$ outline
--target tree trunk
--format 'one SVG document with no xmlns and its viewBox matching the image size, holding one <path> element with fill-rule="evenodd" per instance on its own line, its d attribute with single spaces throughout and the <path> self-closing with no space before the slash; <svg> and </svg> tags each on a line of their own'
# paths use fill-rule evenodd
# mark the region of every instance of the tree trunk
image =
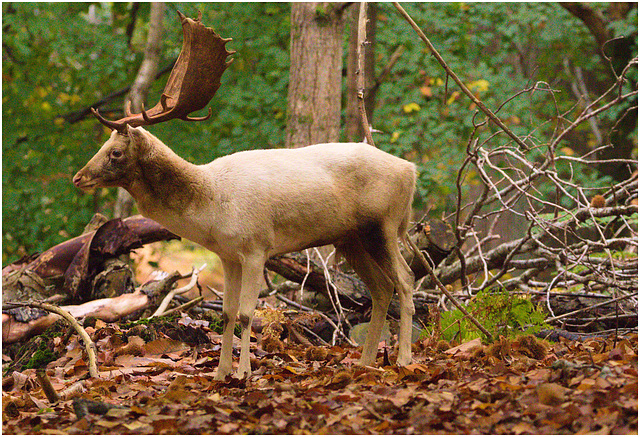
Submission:
<svg viewBox="0 0 640 437">
<path fill-rule="evenodd" d="M 350 25 L 349 48 L 347 60 L 347 83 L 345 136 L 347 141 L 361 142 L 364 136 L 360 114 L 358 109 L 356 80 L 357 60 L 357 26 L 360 3 L 355 3 L 351 9 Z M 376 3 L 369 3 L 367 13 L 368 18 L 366 32 L 368 43 L 365 47 L 364 59 L 365 67 L 364 71 L 365 87 L 365 106 L 368 120 L 371 125 L 375 102 L 375 96 L 377 88 L 375 84 L 375 53 L 376 31 L 377 7 Z"/>
<path fill-rule="evenodd" d="M 150 4 L 150 9 L 149 28 L 143 60 L 133 84 L 125 100 L 125 109 L 129 101 L 131 102 L 131 110 L 136 113 L 141 112 L 143 103 L 154 80 L 157 72 L 160 59 L 160 51 L 163 33 L 163 22 L 165 7 L 164 3 L 160 2 L 155 2 Z M 130 216 L 132 212 L 134 201 L 130 194 L 122 188 L 118 188 L 118 194 L 114 210 L 114 218 L 122 218 Z"/>
<path fill-rule="evenodd" d="M 342 5 L 328 2 L 314 2 L 302 3 L 296 2 L 291 5 L 291 55 L 290 78 L 288 94 L 288 118 L 286 140 L 286 146 L 292 148 L 327 142 L 335 142 L 339 140 L 340 128 L 342 56 L 342 34 L 343 30 Z"/>
<path fill-rule="evenodd" d="M 285 147 L 296 148 L 314 144 L 339 141 L 340 130 L 342 61 L 342 37 L 344 25 L 342 15 L 344 4 L 324 2 L 294 2 L 291 7 L 291 54 L 290 77 L 288 93 L 288 117 Z M 329 258 L 333 246 L 324 246 L 318 250 L 327 263 L 332 262 Z M 314 253 L 313 259 L 318 260 Z"/>
</svg>

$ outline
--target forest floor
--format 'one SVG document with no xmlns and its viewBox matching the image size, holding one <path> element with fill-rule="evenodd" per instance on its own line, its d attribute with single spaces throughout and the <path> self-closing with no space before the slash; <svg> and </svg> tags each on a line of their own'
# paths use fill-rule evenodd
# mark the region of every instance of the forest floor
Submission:
<svg viewBox="0 0 640 437">
<path fill-rule="evenodd" d="M 3 380 L 3 433 L 8 434 L 331 434 L 427 434 L 442 433 L 465 434 L 625 434 L 638 432 L 638 350 L 637 333 L 625 337 L 549 343 L 530 336 L 499 340 L 492 345 L 481 345 L 478 340 L 455 347 L 428 339 L 414 343 L 414 363 L 405 367 L 392 366 L 394 352 L 381 347 L 376 367 L 358 366 L 359 350 L 352 347 L 315 347 L 278 340 L 252 342 L 252 376 L 244 380 L 214 381 L 221 339 L 205 322 L 184 316 L 171 322 L 174 329 L 136 325 L 128 328 L 99 321 L 87 330 L 98 347 L 99 378 L 89 378 L 84 349 L 74 334 L 61 332 L 43 340 L 53 347 L 58 358 L 46 365 L 46 374 L 61 400 L 54 402 L 47 399 L 34 369 L 6 371 Z"/>
</svg>

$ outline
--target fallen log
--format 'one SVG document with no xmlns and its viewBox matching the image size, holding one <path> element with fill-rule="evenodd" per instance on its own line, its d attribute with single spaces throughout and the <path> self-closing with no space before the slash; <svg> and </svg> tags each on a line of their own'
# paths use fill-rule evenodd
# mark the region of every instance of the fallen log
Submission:
<svg viewBox="0 0 640 437">
<path fill-rule="evenodd" d="M 138 215 L 122 219 L 116 219 L 108 221 L 98 228 L 63 242 L 41 253 L 25 257 L 2 268 L 2 277 L 12 272 L 26 268 L 32 271 L 42 278 L 55 278 L 64 274 L 82 247 L 93 238 L 97 230 L 108 223 L 116 223 L 120 222 L 132 233 L 137 237 L 129 239 L 119 248 L 115 248 L 115 243 L 111 242 L 111 250 L 115 253 L 121 252 L 126 253 L 135 248 L 154 242 L 180 238 L 151 219 Z"/>
<path fill-rule="evenodd" d="M 456 242 L 454 234 L 449 224 L 441 220 L 431 219 L 424 222 L 418 222 L 409 234 L 409 238 L 413 241 L 420 250 L 428 253 L 431 260 L 438 266 L 453 251 Z M 410 248 L 404 248 L 402 251 L 403 256 L 409 265 L 417 281 L 428 274 L 423 265 Z"/>
<path fill-rule="evenodd" d="M 143 291 L 135 291 L 137 292 L 124 294 L 113 298 L 100 299 L 77 305 L 71 305 L 61 306 L 62 309 L 67 311 L 76 319 L 92 316 L 107 322 L 111 322 L 117 320 L 126 315 L 147 307 L 151 301 L 149 297 Z M 3 343 L 10 344 L 30 337 L 41 333 L 62 317 L 55 313 L 48 313 L 44 316 L 33 319 L 27 322 L 19 322 L 11 315 L 4 313 L 2 315 L 2 337 Z"/>
<path fill-rule="evenodd" d="M 333 311 L 330 301 L 328 285 L 323 268 L 302 253 L 297 252 L 274 257 L 266 261 L 265 267 L 269 270 L 278 274 L 286 279 L 300 284 L 304 283 L 306 289 L 312 289 L 315 293 L 313 306 L 309 301 L 304 303 L 320 311 Z M 329 283 L 335 286 L 341 306 L 346 309 L 356 311 L 363 315 L 371 305 L 371 297 L 365 284 L 346 266 L 328 266 L 329 278 Z M 429 253 L 435 263 L 439 263 L 446 258 L 454 247 L 455 238 L 450 228 L 445 222 L 438 220 L 428 220 L 413 227 L 409 237 L 420 249 Z M 414 259 L 413 251 L 405 250 L 403 256 L 411 268 L 416 278 L 419 279 L 425 275 L 426 271 L 420 262 Z M 396 319 L 400 314 L 397 297 L 394 297 L 389 308 L 389 314 Z"/>
<path fill-rule="evenodd" d="M 63 284 L 67 284 L 68 297 L 73 297 L 77 301 L 93 298 L 87 302 L 61 307 L 77 318 L 92 316 L 108 322 L 114 321 L 151 306 L 150 295 L 160 295 L 158 291 L 142 291 L 128 292 L 125 286 L 119 286 L 121 295 L 95 300 L 95 292 L 87 292 L 96 286 L 95 281 L 107 271 L 112 279 L 113 272 L 121 268 L 114 259 L 121 254 L 147 243 L 176 237 L 154 222 L 139 215 L 122 220 L 113 220 L 100 224 L 97 229 L 62 243 L 36 256 L 21 260 L 3 268 L 3 300 L 10 301 L 43 300 L 60 290 Z M 300 253 L 274 257 L 265 264 L 267 268 L 292 281 L 304 284 L 309 288 L 328 298 L 328 290 L 323 269 L 312 261 L 308 261 L 311 270 L 307 271 L 307 258 Z M 3 341 L 10 343 L 24 339 L 42 332 L 60 317 L 35 309 L 23 308 L 3 309 Z M 336 286 L 341 304 L 346 308 L 363 313 L 371 304 L 371 298 L 365 285 L 356 275 L 334 268 L 329 268 L 331 282 Z M 430 220 L 428 224 L 416 226 L 411 238 L 438 260 L 445 259 L 447 247 L 452 247 L 452 233 L 447 237 L 446 224 Z M 391 303 L 390 314 L 394 317 L 400 316 L 396 301 Z M 126 281 L 126 278 L 115 282 L 120 284 Z"/>
<path fill-rule="evenodd" d="M 452 252 L 455 242 L 455 237 L 449 225 L 440 220 L 430 219 L 425 222 L 417 223 L 409 234 L 409 238 L 423 251 L 427 252 L 436 265 L 446 258 Z M 304 282 L 312 288 L 319 291 L 326 289 L 326 284 L 323 269 L 312 261 L 310 271 L 306 271 L 307 257 L 297 251 L 296 253 L 288 254 L 274 257 L 268 260 L 265 265 L 267 269 L 279 274 L 289 280 L 299 283 Z M 406 248 L 402 252 L 405 259 L 411 268 L 416 280 L 424 277 L 427 273 L 421 263 L 414 256 L 412 251 Z M 333 279 L 340 281 L 353 277 L 349 274 L 346 275 L 334 268 L 331 269 Z M 362 288 L 360 280 L 357 285 L 352 286 L 357 299 Z"/>
</svg>

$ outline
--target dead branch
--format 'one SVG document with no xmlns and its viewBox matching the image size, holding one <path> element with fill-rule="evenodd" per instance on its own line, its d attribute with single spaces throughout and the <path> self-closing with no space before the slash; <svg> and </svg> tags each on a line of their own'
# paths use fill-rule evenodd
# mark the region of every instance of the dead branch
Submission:
<svg viewBox="0 0 640 437">
<path fill-rule="evenodd" d="M 107 322 L 112 322 L 150 305 L 151 301 L 148 295 L 141 291 L 137 291 L 112 298 L 108 298 L 91 301 L 80 305 L 67 305 L 59 308 L 75 319 L 92 316 Z M 2 331 L 3 341 L 8 344 L 19 341 L 42 332 L 54 323 L 62 316 L 58 313 L 51 314 L 24 322 L 18 322 L 13 316 L 2 313 Z M 18 306 L 28 303 L 14 303 Z M 35 306 L 38 308 L 47 309 L 41 306 Z"/>
<path fill-rule="evenodd" d="M 118 110 L 102 109 L 106 103 L 107 104 L 116 99 L 126 95 L 131 90 L 131 84 L 121 89 L 117 90 L 98 100 L 78 110 L 62 115 L 62 118 L 70 124 L 76 123 L 83 120 L 88 117 L 93 117 L 91 110 L 91 108 L 101 109 L 100 113 L 107 115 L 112 112 L 116 112 L 120 113 L 122 109 Z M 178 59 L 176 58 L 157 72 L 154 78 L 155 81 L 171 71 Z"/>
<path fill-rule="evenodd" d="M 349 344 L 353 346 L 357 346 L 343 331 L 340 327 L 335 324 L 325 313 L 319 312 L 318 314 L 334 328 L 334 338 L 336 333 L 341 335 Z M 277 293 L 276 297 L 280 300 L 286 303 L 286 304 L 307 312 L 314 312 L 314 310 L 310 308 L 296 302 L 292 301 L 281 295 Z"/>
<path fill-rule="evenodd" d="M 147 282 L 131 293 L 125 293 L 115 297 L 94 300 L 77 305 L 68 305 L 60 307 L 76 319 L 82 319 L 90 316 L 108 322 L 113 322 L 124 317 L 129 316 L 153 306 L 157 301 L 159 296 L 165 296 L 171 293 L 173 287 L 178 280 L 191 276 L 197 281 L 197 275 L 181 275 L 176 271 L 160 280 Z M 10 343 L 20 341 L 42 332 L 58 320 L 59 316 L 55 314 L 51 314 L 26 318 L 14 315 L 13 312 L 6 314 L 12 309 L 5 303 L 2 316 L 2 334 L 3 342 Z M 172 297 L 179 297 L 179 294 L 193 287 L 176 289 Z M 179 310 L 185 310 L 191 306 L 182 305 Z M 161 315 L 165 315 L 174 310 L 164 311 Z M 19 302 L 13 306 L 20 306 Z"/>
<path fill-rule="evenodd" d="M 637 294 L 638 271 L 637 258 L 638 245 L 637 170 L 631 179 L 612 186 L 583 186 L 582 178 L 575 177 L 586 167 L 597 169 L 603 164 L 627 165 L 631 174 L 638 163 L 633 159 L 598 159 L 597 154 L 613 145 L 604 144 L 580 156 L 575 156 L 561 147 L 576 128 L 589 124 L 604 142 L 618 125 L 609 126 L 610 132 L 605 132 L 597 121 L 604 113 L 619 108 L 629 112 L 628 103 L 638 95 L 636 82 L 627 77 L 638 62 L 637 58 L 631 59 L 621 73 L 615 75 L 610 86 L 598 98 L 587 98 L 561 114 L 552 89 L 548 83 L 541 81 L 514 94 L 493 112 L 471 93 L 447 64 L 423 32 L 398 3 L 393 5 L 416 32 L 446 72 L 487 117 L 477 122 L 475 114 L 472 120 L 473 128 L 456 181 L 458 198 L 455 213 L 451 213 L 455 256 L 450 256 L 436 268 L 434 277 L 430 275 L 421 284 L 427 290 L 459 281 L 468 297 L 484 289 L 501 288 L 517 292 L 544 293 L 550 311 L 549 296 L 554 287 L 585 293 L 608 293 L 615 299 Z M 507 102 L 536 93 L 548 97 L 558 113 L 554 118 L 531 130 L 529 134 L 517 137 L 495 116 Z M 498 234 L 508 223 L 521 223 L 522 234 L 508 237 Z M 469 186 L 470 177 L 480 181 L 480 189 L 469 198 L 464 188 Z M 502 130 L 493 133 L 485 128 L 490 120 Z M 551 322 L 568 316 L 555 317 L 551 314 Z M 547 138 L 541 138 L 541 131 L 549 133 Z M 631 110 L 636 110 L 636 104 L 631 102 Z"/>
<path fill-rule="evenodd" d="M 418 258 L 428 272 L 431 278 L 444 295 L 464 314 L 464 316 L 470 320 L 487 338 L 490 343 L 493 337 L 491 333 L 470 314 L 446 288 L 439 280 L 434 273 L 433 269 L 420 250 L 411 239 L 407 239 L 407 241 Z"/>
<path fill-rule="evenodd" d="M 367 14 L 366 10 L 367 6 L 366 2 L 361 2 L 358 21 L 357 44 L 357 63 L 356 76 L 357 98 L 358 106 L 361 118 L 362 126 L 368 144 L 375 146 L 365 107 L 365 79 L 364 75 L 365 71 L 364 56 L 365 51 L 364 47 L 367 43 L 366 38 L 366 30 Z"/>
<path fill-rule="evenodd" d="M 186 311 L 201 303 L 205 298 L 201 296 L 199 296 L 183 304 L 159 314 L 158 317 L 162 316 L 166 316 L 183 311 Z"/>
<path fill-rule="evenodd" d="M 52 385 L 50 380 L 44 369 L 38 369 L 36 372 L 36 376 L 47 398 L 50 403 L 55 403 L 59 401 L 60 397 L 57 392 Z"/>
<path fill-rule="evenodd" d="M 567 318 L 576 314 L 611 304 L 612 303 L 632 298 L 637 296 L 629 294 L 630 295 L 625 295 L 596 304 L 570 312 L 565 313 L 561 315 L 545 319 L 545 323 L 549 323 L 565 318 Z"/>
<path fill-rule="evenodd" d="M 198 278 L 198 274 L 207 266 L 204 264 L 198 269 L 194 269 L 191 274 L 191 279 L 189 283 L 185 286 L 171 291 L 167 294 L 157 309 L 149 318 L 157 317 L 160 316 L 168 314 L 166 311 L 171 301 L 176 295 L 180 295 L 189 291 L 197 284 Z"/>
</svg>

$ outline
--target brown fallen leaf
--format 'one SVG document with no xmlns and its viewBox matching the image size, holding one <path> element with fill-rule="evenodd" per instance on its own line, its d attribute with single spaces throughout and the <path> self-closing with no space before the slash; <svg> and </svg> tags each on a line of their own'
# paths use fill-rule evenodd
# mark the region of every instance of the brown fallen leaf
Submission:
<svg viewBox="0 0 640 437">
<path fill-rule="evenodd" d="M 536 429 L 532 424 L 525 422 L 521 422 L 515 425 L 514 425 L 512 429 L 513 433 L 518 435 L 521 434 L 537 434 Z"/>
<path fill-rule="evenodd" d="M 445 351 L 445 353 L 460 358 L 469 358 L 471 355 L 474 349 L 482 346 L 481 340 L 479 337 L 475 339 L 459 345 L 451 348 Z"/>
<path fill-rule="evenodd" d="M 137 336 L 129 336 L 127 344 L 115 350 L 115 356 L 126 355 L 131 355 L 140 356 L 144 353 L 143 349 L 145 342 L 141 337 Z"/>
<path fill-rule="evenodd" d="M 565 397 L 565 388 L 555 383 L 544 383 L 537 386 L 536 390 L 538 397 L 539 402 L 545 405 L 554 406 L 560 405 L 564 401 Z"/>
<path fill-rule="evenodd" d="M 153 355 L 159 355 L 168 354 L 192 349 L 186 343 L 168 338 L 159 338 L 143 345 L 142 349 L 146 354 Z"/>
</svg>

